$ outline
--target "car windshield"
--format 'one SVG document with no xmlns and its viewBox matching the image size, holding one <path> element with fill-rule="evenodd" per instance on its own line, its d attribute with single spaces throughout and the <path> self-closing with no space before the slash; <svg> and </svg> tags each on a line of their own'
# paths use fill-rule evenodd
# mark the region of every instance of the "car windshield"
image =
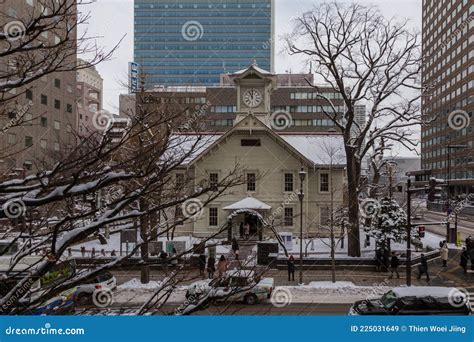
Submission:
<svg viewBox="0 0 474 342">
<path fill-rule="evenodd" d="M 398 299 L 396 295 L 393 291 L 390 291 L 388 292 L 382 296 L 381 301 L 384 307 L 389 308 L 390 308 L 394 305 L 397 300 Z"/>
<path fill-rule="evenodd" d="M 106 272 L 107 273 L 103 273 L 99 275 L 98 275 L 96 279 L 98 283 L 104 282 L 109 280 L 114 276 L 110 273 Z"/>
</svg>

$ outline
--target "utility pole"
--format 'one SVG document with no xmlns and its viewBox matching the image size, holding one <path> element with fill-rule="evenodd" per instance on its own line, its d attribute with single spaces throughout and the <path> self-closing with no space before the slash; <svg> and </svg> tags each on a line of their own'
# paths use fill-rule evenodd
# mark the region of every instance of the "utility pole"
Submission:
<svg viewBox="0 0 474 342">
<path fill-rule="evenodd" d="M 406 259 L 406 284 L 407 286 L 411 286 L 411 250 L 411 179 L 408 179 L 407 182 L 407 233 Z"/>
<path fill-rule="evenodd" d="M 304 172 L 304 168 L 302 165 L 300 173 L 299 171 L 300 185 L 300 191 L 298 195 L 299 200 L 300 204 L 300 258 L 299 277 L 299 284 L 303 284 L 303 201 L 304 197 L 303 184 L 306 174 L 305 170 Z"/>
</svg>

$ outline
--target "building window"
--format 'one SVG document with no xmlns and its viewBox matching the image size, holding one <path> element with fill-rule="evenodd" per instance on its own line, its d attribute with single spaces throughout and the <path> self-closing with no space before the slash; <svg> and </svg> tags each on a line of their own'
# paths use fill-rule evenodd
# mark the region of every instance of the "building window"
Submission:
<svg viewBox="0 0 474 342">
<path fill-rule="evenodd" d="M 256 190 L 256 174 L 254 173 L 248 173 L 247 176 L 247 191 L 251 192 L 255 192 Z"/>
<path fill-rule="evenodd" d="M 31 100 L 33 100 L 33 94 L 32 90 L 28 89 L 27 91 L 26 89 L 25 97 L 26 95 L 26 99 Z"/>
<path fill-rule="evenodd" d="M 56 88 L 60 88 L 61 81 L 60 80 L 60 79 L 55 78 L 54 81 L 54 85 Z"/>
<path fill-rule="evenodd" d="M 209 209 L 209 225 L 212 226 L 218 226 L 218 208 L 212 207 L 210 208 Z"/>
<path fill-rule="evenodd" d="M 31 171 L 32 169 L 32 162 L 30 161 L 25 161 L 23 165 L 26 170 Z"/>
<path fill-rule="evenodd" d="M 289 207 L 286 207 L 284 210 L 284 226 L 288 227 L 292 227 L 293 225 L 293 218 L 294 214 L 293 212 L 293 208 Z"/>
<path fill-rule="evenodd" d="M 47 127 L 47 118 L 45 117 L 41 117 L 40 122 L 41 126 L 43 127 Z"/>
<path fill-rule="evenodd" d="M 287 192 L 293 192 L 294 190 L 294 183 L 293 174 L 291 173 L 285 173 L 284 176 L 284 191 Z"/>
<path fill-rule="evenodd" d="M 48 99 L 46 95 L 41 94 L 41 98 L 40 100 L 41 104 L 46 105 L 48 104 Z"/>
<path fill-rule="evenodd" d="M 66 110 L 68 113 L 72 113 L 73 109 L 73 108 L 71 104 L 67 104 Z"/>
<path fill-rule="evenodd" d="M 182 189 L 184 187 L 185 179 L 184 174 L 182 173 L 177 173 L 176 176 L 176 186 L 178 189 Z"/>
<path fill-rule="evenodd" d="M 41 148 L 46 149 L 47 147 L 47 141 L 46 139 L 42 139 L 41 138 L 40 143 Z"/>
<path fill-rule="evenodd" d="M 329 208 L 327 207 L 321 207 L 320 210 L 320 225 L 324 226 L 328 225 L 330 218 Z"/>
<path fill-rule="evenodd" d="M 8 143 L 11 144 L 16 144 L 16 134 L 12 133 L 8 133 Z"/>
<path fill-rule="evenodd" d="M 69 124 L 67 124 L 66 129 L 67 132 L 70 133 L 72 132 L 72 126 Z"/>
<path fill-rule="evenodd" d="M 68 93 L 72 93 L 72 85 L 71 84 L 67 84 L 66 89 Z"/>
<path fill-rule="evenodd" d="M 329 190 L 329 176 L 330 175 L 322 173 L 324 174 L 320 174 L 320 192 L 328 192 Z"/>
<path fill-rule="evenodd" d="M 31 147 L 33 144 L 33 138 L 30 136 L 25 136 L 25 147 Z"/>
<path fill-rule="evenodd" d="M 184 220 L 183 210 L 181 205 L 179 205 L 175 207 L 175 222 L 180 222 L 179 225 L 182 225 Z"/>
<path fill-rule="evenodd" d="M 56 120 L 54 122 L 54 129 L 56 130 L 60 130 L 60 122 Z"/>
<path fill-rule="evenodd" d="M 241 146 L 248 147 L 250 147 L 261 146 L 261 140 L 259 139 L 242 139 L 241 142 Z"/>
<path fill-rule="evenodd" d="M 59 109 L 61 108 L 61 105 L 60 100 L 55 99 L 54 102 L 54 108 Z"/>
<path fill-rule="evenodd" d="M 209 176 L 209 185 L 211 189 L 216 189 L 218 185 L 218 173 L 210 173 Z"/>
<path fill-rule="evenodd" d="M 55 151 L 59 151 L 60 150 L 60 146 L 59 142 L 54 142 L 54 149 Z"/>
</svg>

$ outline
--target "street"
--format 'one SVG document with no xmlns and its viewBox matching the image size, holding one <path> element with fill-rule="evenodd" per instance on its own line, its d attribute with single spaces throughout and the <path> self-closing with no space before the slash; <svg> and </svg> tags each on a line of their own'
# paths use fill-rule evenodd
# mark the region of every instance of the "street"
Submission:
<svg viewBox="0 0 474 342">
<path fill-rule="evenodd" d="M 472 235 L 474 236 L 474 219 L 470 219 L 469 217 L 458 217 L 458 230 L 461 234 L 461 239 L 464 241 L 467 236 Z M 429 211 L 424 215 L 423 219 L 416 220 L 412 223 L 417 224 L 423 222 L 429 223 L 434 222 L 444 222 L 446 219 L 446 214 L 442 213 L 437 213 Z M 426 226 L 426 231 L 442 236 L 446 236 L 446 224 L 432 226 L 430 225 Z M 451 221 L 451 226 L 455 225 Z"/>
</svg>

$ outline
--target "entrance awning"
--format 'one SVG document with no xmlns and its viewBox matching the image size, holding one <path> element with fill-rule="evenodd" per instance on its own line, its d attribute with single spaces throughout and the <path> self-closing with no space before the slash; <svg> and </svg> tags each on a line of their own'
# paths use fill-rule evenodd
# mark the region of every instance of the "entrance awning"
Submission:
<svg viewBox="0 0 474 342">
<path fill-rule="evenodd" d="M 242 209 L 261 210 L 270 210 L 271 206 L 253 197 L 248 197 L 241 200 L 223 208 L 225 210 L 237 210 Z"/>
</svg>

